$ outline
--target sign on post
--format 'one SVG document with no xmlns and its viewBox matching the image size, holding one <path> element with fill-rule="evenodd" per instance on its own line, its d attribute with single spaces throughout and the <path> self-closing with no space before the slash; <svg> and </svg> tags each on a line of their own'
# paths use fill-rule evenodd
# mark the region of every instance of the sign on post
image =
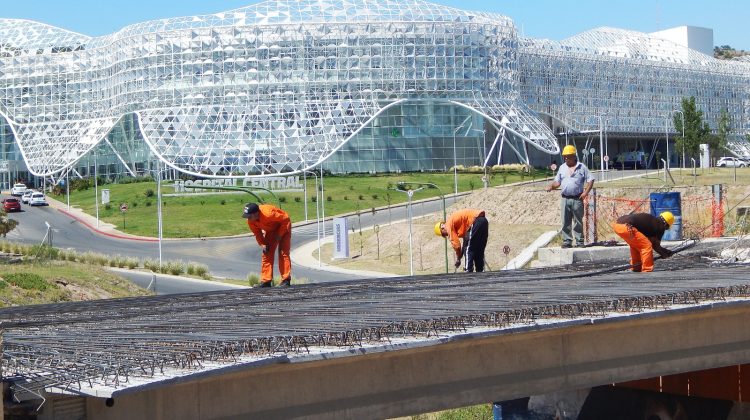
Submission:
<svg viewBox="0 0 750 420">
<path fill-rule="evenodd" d="M 120 206 L 120 210 L 123 214 L 124 213 L 128 210 L 128 205 L 126 203 L 122 203 Z"/>
<path fill-rule="evenodd" d="M 0 160 L 0 173 L 8 173 L 9 171 L 9 164 L 8 160 Z"/>
<path fill-rule="evenodd" d="M 102 189 L 101 194 L 101 203 L 104 204 L 108 204 L 110 201 L 110 190 L 108 189 Z"/>
<path fill-rule="evenodd" d="M 348 219 L 344 217 L 338 217 L 333 219 L 333 244 L 334 248 L 333 257 L 335 259 L 347 259 L 350 257 L 348 236 Z"/>
</svg>

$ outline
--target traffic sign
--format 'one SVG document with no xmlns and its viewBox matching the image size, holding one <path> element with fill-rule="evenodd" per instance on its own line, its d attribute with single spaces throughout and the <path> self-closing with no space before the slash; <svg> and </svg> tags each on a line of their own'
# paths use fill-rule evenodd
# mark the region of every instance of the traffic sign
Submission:
<svg viewBox="0 0 750 420">
<path fill-rule="evenodd" d="M 604 161 L 607 162 L 608 162 L 609 158 L 608 155 L 605 155 L 603 158 Z"/>
<path fill-rule="evenodd" d="M 553 162 L 550 166 L 551 170 L 554 171 L 557 169 L 557 165 L 554 163 Z"/>
<path fill-rule="evenodd" d="M 503 248 L 503 252 L 506 256 L 507 255 L 509 254 L 511 250 L 509 246 L 507 245 L 506 244 Z"/>
<path fill-rule="evenodd" d="M 589 149 L 589 153 L 593 155 L 596 152 L 595 147 L 594 149 L 593 147 Z"/>
<path fill-rule="evenodd" d="M 122 203 L 120 207 L 120 211 L 124 213 L 125 212 L 128 210 L 128 205 L 126 203 Z"/>
</svg>

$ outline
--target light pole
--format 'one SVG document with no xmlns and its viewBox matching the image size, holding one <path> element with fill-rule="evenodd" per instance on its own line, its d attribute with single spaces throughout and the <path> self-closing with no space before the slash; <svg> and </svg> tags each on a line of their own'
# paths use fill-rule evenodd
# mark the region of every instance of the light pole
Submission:
<svg viewBox="0 0 750 420">
<path fill-rule="evenodd" d="M 456 139 L 457 131 L 464 127 L 465 123 L 471 118 L 470 114 L 453 132 L 453 143 L 454 165 L 454 192 L 457 196 L 458 193 L 457 178 L 457 160 Z"/>
<path fill-rule="evenodd" d="M 320 198 L 321 206 L 322 228 L 322 235 L 324 241 L 325 239 L 325 223 L 324 194 L 324 178 L 323 180 L 324 175 L 323 168 L 321 162 L 320 169 Z"/>
<path fill-rule="evenodd" d="M 599 129 L 600 145 L 599 149 L 600 153 L 600 169 L 602 173 L 602 176 L 604 176 L 604 162 L 603 137 L 604 125 L 603 116 L 607 115 L 605 113 L 597 116 L 599 120 Z M 593 158 L 592 161 L 593 164 Z"/>
<path fill-rule="evenodd" d="M 671 116 L 671 112 L 666 116 L 665 121 L 665 132 L 666 144 L 665 175 L 669 167 L 670 160 L 669 155 L 669 137 L 668 139 L 669 131 L 669 117 Z"/>
<path fill-rule="evenodd" d="M 398 183 L 396 188 L 392 188 L 393 190 L 401 192 L 406 193 L 408 197 L 407 208 L 407 214 L 409 230 L 409 255 L 410 275 L 414 277 L 413 260 L 412 233 L 412 207 L 411 203 L 413 194 L 418 191 L 423 189 L 426 187 L 421 186 L 415 189 L 411 189 L 411 185 L 407 183 Z"/>
<path fill-rule="evenodd" d="M 316 222 L 317 232 L 318 254 L 318 264 L 319 268 L 322 264 L 321 259 L 321 249 L 320 226 L 320 220 L 319 201 L 320 201 L 318 193 L 318 177 L 316 173 L 312 171 L 304 171 L 303 174 L 307 174 L 308 172 L 315 177 L 316 204 Z M 306 191 L 306 185 L 305 188 Z"/>
<path fill-rule="evenodd" d="M 414 190 L 415 192 L 425 187 L 432 189 L 437 189 L 440 196 L 442 200 L 443 221 L 447 220 L 446 204 L 445 196 L 440 188 L 436 184 L 432 183 L 427 183 L 409 182 L 399 181 L 397 184 L 397 188 L 401 191 L 410 190 L 411 186 L 415 185 L 421 187 L 420 189 Z M 443 238 L 444 240 L 445 256 L 445 265 L 446 273 L 449 273 L 448 258 L 448 253 L 447 238 Z"/>
<path fill-rule="evenodd" d="M 97 154 L 96 149 L 94 149 L 94 173 L 95 195 L 95 206 L 96 210 L 97 230 L 99 227 L 99 202 L 98 204 L 99 199 L 98 194 L 98 177 L 97 173 L 98 169 Z"/>
<path fill-rule="evenodd" d="M 685 129 L 684 112 L 681 110 L 673 110 L 670 112 L 674 113 L 679 112 L 681 116 L 682 128 L 682 154 L 683 168 L 687 167 L 686 166 L 685 144 Z"/>
</svg>

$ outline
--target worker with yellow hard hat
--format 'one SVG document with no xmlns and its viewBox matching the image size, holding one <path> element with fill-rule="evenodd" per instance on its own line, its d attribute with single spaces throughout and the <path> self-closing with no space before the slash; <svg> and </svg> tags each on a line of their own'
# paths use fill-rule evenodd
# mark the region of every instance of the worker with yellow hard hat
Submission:
<svg viewBox="0 0 750 420">
<path fill-rule="evenodd" d="M 672 251 L 662 247 L 660 243 L 664 232 L 670 228 L 674 222 L 674 216 L 670 211 L 665 211 L 656 216 L 646 213 L 634 213 L 619 217 L 616 222 L 612 224 L 614 230 L 630 247 L 632 270 L 636 272 L 652 272 L 654 267 L 653 251 L 659 253 L 664 259 L 674 255 Z"/>
<path fill-rule="evenodd" d="M 457 268 L 461 265 L 462 256 L 466 255 L 464 267 L 464 271 L 472 272 L 476 269 L 477 272 L 483 272 L 485 264 L 485 252 L 488 236 L 488 222 L 485 216 L 485 212 L 481 210 L 471 209 L 464 209 L 452 213 L 445 222 L 437 222 L 434 227 L 434 232 L 437 236 L 448 237 L 455 252 L 455 260 L 454 267 Z"/>
<path fill-rule="evenodd" d="M 560 167 L 552 183 L 547 186 L 546 191 L 561 188 L 561 212 L 562 226 L 561 230 L 563 242 L 561 247 L 566 248 L 571 247 L 575 235 L 576 246 L 581 247 L 585 246 L 583 234 L 583 226 L 584 202 L 593 186 L 594 178 L 586 166 L 577 161 L 576 148 L 572 145 L 566 145 L 561 152 L 565 163 Z"/>
</svg>

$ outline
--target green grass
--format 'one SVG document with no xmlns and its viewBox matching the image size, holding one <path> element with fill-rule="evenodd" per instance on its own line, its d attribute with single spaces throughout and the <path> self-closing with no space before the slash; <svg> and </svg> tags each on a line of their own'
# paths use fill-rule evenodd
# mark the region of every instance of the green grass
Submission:
<svg viewBox="0 0 750 420">
<path fill-rule="evenodd" d="M 59 261 L 47 261 L 43 262 L 25 262 L 17 264 L 4 264 L 0 261 L 0 306 L 11 306 L 85 300 L 149 295 L 150 293 L 127 280 L 102 268 L 84 264 Z"/>
<path fill-rule="evenodd" d="M 243 204 L 253 200 L 251 194 L 228 192 L 220 194 L 171 197 L 163 197 L 163 236 L 169 238 L 210 237 L 248 233 L 247 225 L 240 217 Z M 367 212 L 377 207 L 382 207 L 407 201 L 407 194 L 391 190 L 399 181 L 435 183 L 445 195 L 453 191 L 454 178 L 452 173 L 407 173 L 382 175 L 325 176 L 324 204 L 326 216 L 355 212 Z M 121 231 L 132 234 L 153 237 L 157 236 L 157 205 L 156 196 L 148 196 L 148 190 L 157 191 L 154 181 L 125 184 L 108 184 L 102 187 L 110 189 L 111 205 L 107 207 L 99 205 L 99 216 L 102 221 L 113 224 Z M 288 212 L 293 222 L 304 221 L 304 192 L 277 194 L 282 199 L 281 208 Z M 515 172 L 490 174 L 490 186 L 551 176 L 549 171 L 537 170 L 530 174 Z M 82 191 L 71 191 L 70 203 L 95 216 L 94 188 Z M 459 173 L 459 191 L 470 191 L 482 188 L 481 173 Z M 307 187 L 308 205 L 308 218 L 313 221 L 316 212 L 314 179 L 308 179 Z M 414 194 L 414 200 L 438 196 L 438 189 L 425 189 Z M 130 209 L 123 215 L 119 210 L 120 203 L 127 203 Z M 162 185 L 162 194 L 173 193 L 173 187 Z M 276 204 L 271 196 L 266 196 L 269 203 Z M 65 195 L 55 197 L 64 203 Z"/>
</svg>

